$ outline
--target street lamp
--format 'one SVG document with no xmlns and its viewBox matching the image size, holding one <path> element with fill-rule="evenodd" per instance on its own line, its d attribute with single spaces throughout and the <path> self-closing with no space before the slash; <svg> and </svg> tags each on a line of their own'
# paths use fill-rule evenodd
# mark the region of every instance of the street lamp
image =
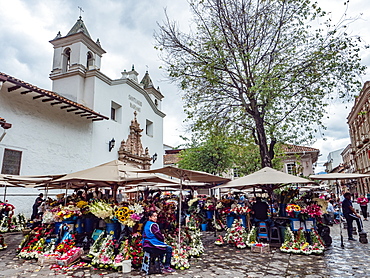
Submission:
<svg viewBox="0 0 370 278">
<path fill-rule="evenodd" d="M 110 153 L 113 148 L 114 148 L 115 144 L 115 140 L 113 137 L 109 142 L 109 151 Z"/>
<path fill-rule="evenodd" d="M 155 161 L 156 161 L 158 156 L 156 152 L 152 157 L 153 164 Z"/>
</svg>

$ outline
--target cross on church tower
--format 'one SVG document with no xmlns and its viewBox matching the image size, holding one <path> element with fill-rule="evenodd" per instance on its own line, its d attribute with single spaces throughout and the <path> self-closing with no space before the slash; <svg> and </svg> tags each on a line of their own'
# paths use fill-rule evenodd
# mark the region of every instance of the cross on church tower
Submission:
<svg viewBox="0 0 370 278">
<path fill-rule="evenodd" d="M 83 7 L 78 6 L 78 8 L 80 11 L 80 18 L 82 18 L 81 14 L 82 16 L 82 12 L 84 12 L 85 11 L 81 8 Z"/>
</svg>

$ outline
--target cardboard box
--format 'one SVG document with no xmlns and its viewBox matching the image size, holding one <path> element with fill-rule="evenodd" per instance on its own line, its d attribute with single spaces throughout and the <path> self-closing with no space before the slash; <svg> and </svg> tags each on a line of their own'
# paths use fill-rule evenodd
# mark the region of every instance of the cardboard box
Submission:
<svg viewBox="0 0 370 278">
<path fill-rule="evenodd" d="M 56 264 L 59 257 L 59 255 L 57 254 L 51 255 L 53 254 L 39 254 L 38 257 L 38 262 L 39 264 L 44 266 L 47 265 Z"/>
<path fill-rule="evenodd" d="M 57 263 L 58 265 L 67 266 L 78 260 L 84 253 L 84 252 L 82 248 L 76 248 L 75 247 L 76 251 L 73 255 L 67 257 L 63 255 L 64 257 L 59 258 L 57 261 Z"/>
<path fill-rule="evenodd" d="M 270 252 L 270 248 L 269 245 L 259 246 L 252 245 L 251 247 L 251 251 L 253 252 L 260 253 L 268 253 Z"/>
</svg>

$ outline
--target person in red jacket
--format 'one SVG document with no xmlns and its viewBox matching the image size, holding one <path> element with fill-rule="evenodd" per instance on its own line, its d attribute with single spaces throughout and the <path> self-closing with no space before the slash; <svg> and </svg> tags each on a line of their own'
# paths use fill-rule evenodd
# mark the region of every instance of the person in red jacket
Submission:
<svg viewBox="0 0 370 278">
<path fill-rule="evenodd" d="M 362 212 L 363 218 L 364 216 L 364 221 L 367 221 L 367 208 L 369 201 L 364 195 L 361 195 L 357 200 L 357 202 L 360 206 Z"/>
</svg>

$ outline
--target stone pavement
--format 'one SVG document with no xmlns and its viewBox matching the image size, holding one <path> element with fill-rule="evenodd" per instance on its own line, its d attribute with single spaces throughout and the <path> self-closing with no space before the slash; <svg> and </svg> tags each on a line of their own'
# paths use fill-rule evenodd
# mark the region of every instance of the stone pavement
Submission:
<svg viewBox="0 0 370 278">
<path fill-rule="evenodd" d="M 340 248 L 340 241 L 339 224 L 331 228 L 331 235 L 334 243 L 325 252 L 324 256 L 310 255 L 297 255 L 281 253 L 277 248 L 269 253 L 252 253 L 249 248 L 239 249 L 229 246 L 220 247 L 213 244 L 215 238 L 213 232 L 203 232 L 203 238 L 206 252 L 199 258 L 193 258 L 190 262 L 191 268 L 171 274 L 164 274 L 150 275 L 150 277 L 163 277 L 167 276 L 180 278 L 215 277 L 228 277 L 232 278 L 251 277 L 354 277 L 370 277 L 370 244 L 362 244 L 358 242 L 348 242 L 346 230 L 343 230 L 345 248 Z M 91 268 L 81 269 L 64 273 L 55 272 L 47 267 L 42 267 L 34 260 L 27 261 L 16 257 L 15 249 L 23 237 L 20 233 L 4 234 L 5 241 L 8 245 L 8 249 L 0 252 L 0 278 L 41 277 L 86 277 L 90 278 L 121 277 L 144 277 L 143 273 L 135 270 L 128 274 L 99 270 Z M 370 232 L 370 221 L 364 222 L 365 230 Z"/>
</svg>

